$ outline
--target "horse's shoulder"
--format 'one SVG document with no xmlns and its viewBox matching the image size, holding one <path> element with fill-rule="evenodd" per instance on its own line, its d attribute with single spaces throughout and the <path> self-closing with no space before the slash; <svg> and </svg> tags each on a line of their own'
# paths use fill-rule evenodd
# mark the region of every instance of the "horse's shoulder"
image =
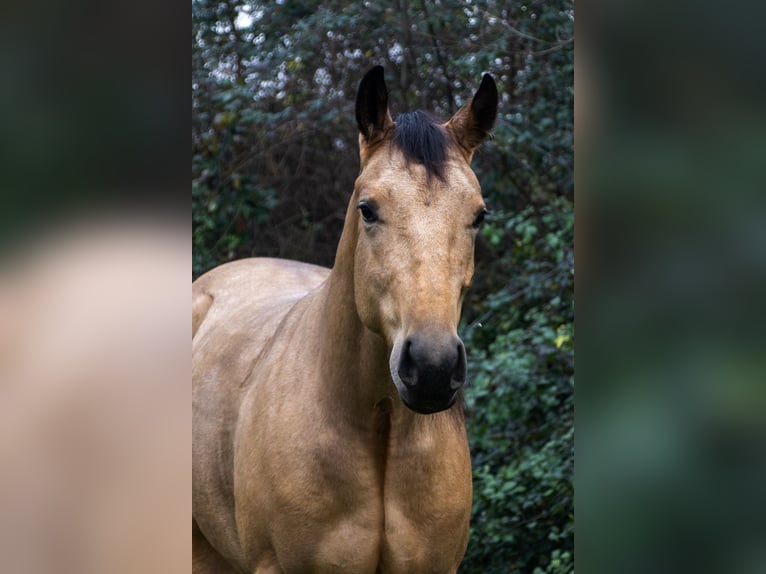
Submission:
<svg viewBox="0 0 766 574">
<path fill-rule="evenodd" d="M 330 270 L 313 265 L 279 259 L 245 259 L 218 266 L 192 283 L 192 360 L 194 472 L 194 514 L 202 530 L 213 537 L 209 542 L 227 556 L 239 556 L 237 529 L 234 519 L 233 477 L 234 453 L 232 440 L 240 417 L 240 406 L 252 382 L 258 378 L 253 374 L 271 347 L 274 336 L 295 304 L 324 281 Z"/>
</svg>

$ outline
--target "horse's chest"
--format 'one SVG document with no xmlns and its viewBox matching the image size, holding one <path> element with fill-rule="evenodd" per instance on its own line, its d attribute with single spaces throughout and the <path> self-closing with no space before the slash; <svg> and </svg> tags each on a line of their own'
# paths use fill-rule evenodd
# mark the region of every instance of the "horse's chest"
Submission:
<svg viewBox="0 0 766 574">
<path fill-rule="evenodd" d="M 462 450 L 459 441 L 455 444 L 447 437 L 444 444 L 435 449 L 404 450 L 398 454 L 394 453 L 387 464 L 384 492 L 384 515 L 385 525 L 382 537 L 381 566 L 382 572 L 455 572 L 467 546 L 471 506 L 471 471 L 467 446 Z"/>
<path fill-rule="evenodd" d="M 278 563 L 283 572 L 329 571 L 362 574 L 405 572 L 454 573 L 466 548 L 471 505 L 471 476 L 469 452 L 464 430 L 457 432 L 452 424 L 439 428 L 437 420 L 430 419 L 431 433 L 398 434 L 395 424 L 388 433 L 375 429 L 345 433 L 309 428 L 297 416 L 290 425 L 251 425 L 246 430 L 248 436 L 258 437 L 259 451 L 243 453 L 238 460 L 248 462 L 240 470 L 238 501 L 238 529 L 250 541 L 245 544 L 250 566 Z"/>
<path fill-rule="evenodd" d="M 382 500 L 371 499 L 344 507 L 338 500 L 346 497 L 339 493 L 334 500 L 325 496 L 323 503 L 324 514 L 320 514 L 320 507 L 310 502 L 301 510 L 294 506 L 284 509 L 284 514 L 273 523 L 273 539 L 278 560 L 285 572 L 326 571 L 365 574 L 416 572 L 454 573 L 465 550 L 471 501 L 458 503 L 454 500 L 444 500 L 438 510 L 422 508 L 405 493 L 395 493 Z"/>
<path fill-rule="evenodd" d="M 272 525 L 272 534 L 277 556 L 286 572 L 311 570 L 357 573 L 418 572 L 454 572 L 465 550 L 471 504 L 470 464 L 466 453 L 445 457 L 441 449 L 406 449 L 391 454 L 385 465 L 367 450 L 340 442 L 340 448 L 315 453 L 311 465 L 303 458 L 301 480 L 280 485 L 280 508 Z"/>
</svg>

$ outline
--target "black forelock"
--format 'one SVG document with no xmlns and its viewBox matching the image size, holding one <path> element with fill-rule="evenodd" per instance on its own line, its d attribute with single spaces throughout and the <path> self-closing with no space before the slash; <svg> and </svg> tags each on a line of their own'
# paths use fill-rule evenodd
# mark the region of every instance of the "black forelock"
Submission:
<svg viewBox="0 0 766 574">
<path fill-rule="evenodd" d="M 404 155 L 407 161 L 414 161 L 423 165 L 426 169 L 428 175 L 435 175 L 441 179 L 443 175 L 448 142 L 447 135 L 436 119 L 425 112 L 419 110 L 398 115 L 395 121 L 395 128 L 392 142 Z"/>
</svg>

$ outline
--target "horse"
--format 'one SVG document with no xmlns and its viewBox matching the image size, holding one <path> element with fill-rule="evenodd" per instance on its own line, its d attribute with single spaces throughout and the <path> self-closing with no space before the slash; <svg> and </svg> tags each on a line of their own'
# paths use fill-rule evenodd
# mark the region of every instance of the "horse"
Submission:
<svg viewBox="0 0 766 574">
<path fill-rule="evenodd" d="M 476 94 L 444 124 L 421 110 L 391 117 L 383 68 L 377 65 L 360 80 L 355 110 L 360 152 L 360 171 L 347 209 L 333 269 L 273 258 L 253 258 L 226 263 L 199 277 L 192 285 L 193 459 L 193 573 L 208 573 L 455 573 L 467 548 L 472 499 L 472 473 L 461 394 L 466 378 L 466 352 L 457 332 L 462 302 L 473 278 L 475 237 L 487 211 L 471 161 L 475 148 L 490 135 L 497 113 L 497 88 L 490 74 L 484 74 Z"/>
</svg>

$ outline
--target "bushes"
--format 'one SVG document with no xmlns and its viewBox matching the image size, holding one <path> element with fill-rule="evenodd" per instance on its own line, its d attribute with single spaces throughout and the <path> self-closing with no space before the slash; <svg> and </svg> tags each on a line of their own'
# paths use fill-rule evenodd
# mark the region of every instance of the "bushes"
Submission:
<svg viewBox="0 0 766 574">
<path fill-rule="evenodd" d="M 484 234 L 490 237 L 500 232 L 513 246 L 498 259 L 513 280 L 485 298 L 478 306 L 484 313 L 465 329 L 465 341 L 470 353 L 471 383 L 465 393 L 474 470 L 474 501 L 471 543 L 461 572 L 530 572 L 561 573 L 573 571 L 573 497 L 574 413 L 572 205 L 561 198 L 539 209 L 528 208 L 489 227 Z"/>
</svg>

